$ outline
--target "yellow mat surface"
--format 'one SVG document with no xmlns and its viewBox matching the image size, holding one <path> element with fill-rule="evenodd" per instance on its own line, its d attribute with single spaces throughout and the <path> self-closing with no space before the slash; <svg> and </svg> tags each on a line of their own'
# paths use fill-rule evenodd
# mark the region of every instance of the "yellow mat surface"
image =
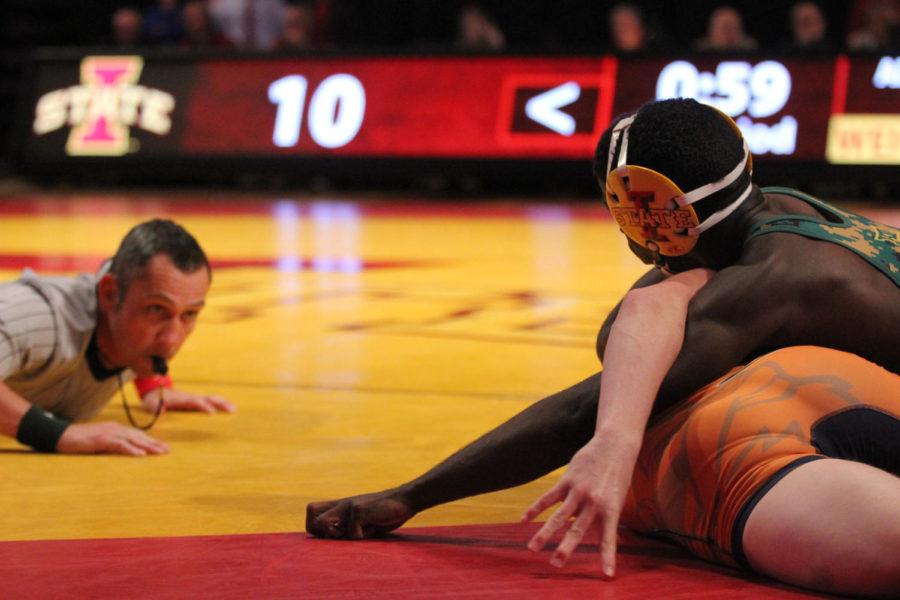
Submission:
<svg viewBox="0 0 900 600">
<path fill-rule="evenodd" d="M 237 415 L 166 414 L 151 432 L 171 445 L 171 455 L 150 457 L 36 455 L 8 438 L 0 439 L 0 540 L 24 540 L 302 531 L 306 502 L 389 487 L 415 476 L 462 445 L 541 398 L 583 378 L 600 368 L 593 349 L 598 324 L 643 269 L 599 207 L 558 203 L 536 206 L 512 201 L 489 205 L 409 204 L 409 199 L 356 203 L 354 198 L 226 198 L 137 194 L 133 196 L 21 197 L 3 214 L 0 256 L 109 257 L 129 227 L 151 216 L 170 216 L 194 233 L 212 259 L 252 264 L 218 269 L 197 330 L 171 365 L 178 388 L 222 394 L 238 405 Z M 524 487 L 465 500 L 429 511 L 411 521 L 410 526 L 510 522 L 550 483 L 545 479 Z M 127 422 L 116 397 L 97 419 Z M 0 280 L 16 278 L 19 269 L 5 268 Z M 125 390 L 134 403 L 133 387 Z"/>
</svg>

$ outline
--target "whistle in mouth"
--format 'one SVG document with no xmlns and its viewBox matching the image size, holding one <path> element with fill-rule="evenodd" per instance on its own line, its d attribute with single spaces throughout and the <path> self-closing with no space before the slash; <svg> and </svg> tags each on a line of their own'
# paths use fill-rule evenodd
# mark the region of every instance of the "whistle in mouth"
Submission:
<svg viewBox="0 0 900 600">
<path fill-rule="evenodd" d="M 159 356 L 151 356 L 152 364 L 152 371 L 157 375 L 164 376 L 168 373 L 168 368 L 165 359 Z"/>
</svg>

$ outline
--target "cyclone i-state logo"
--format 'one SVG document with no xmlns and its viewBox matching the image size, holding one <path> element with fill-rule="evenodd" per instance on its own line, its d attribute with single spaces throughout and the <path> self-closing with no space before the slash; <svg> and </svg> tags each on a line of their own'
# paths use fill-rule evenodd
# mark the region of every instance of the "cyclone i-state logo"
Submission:
<svg viewBox="0 0 900 600">
<path fill-rule="evenodd" d="M 134 127 L 162 136 L 171 130 L 171 114 L 175 106 L 175 97 L 164 91 L 139 85 L 138 81 L 144 66 L 143 58 L 139 56 L 88 56 L 81 61 L 81 84 L 45 93 L 36 104 L 33 130 L 36 135 L 43 135 L 67 126 L 72 127 L 66 145 L 66 154 L 74 156 L 121 156 L 133 149 L 129 130 Z"/>
</svg>

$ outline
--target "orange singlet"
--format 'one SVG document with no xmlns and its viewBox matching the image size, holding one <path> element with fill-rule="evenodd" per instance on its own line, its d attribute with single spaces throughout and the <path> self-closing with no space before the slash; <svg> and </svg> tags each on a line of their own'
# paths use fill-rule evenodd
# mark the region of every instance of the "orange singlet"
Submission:
<svg viewBox="0 0 900 600">
<path fill-rule="evenodd" d="M 897 474 L 900 458 L 900 377 L 855 355 L 831 349 L 805 346 L 779 349 L 738 368 L 652 420 L 646 433 L 621 521 L 639 531 L 671 538 L 702 558 L 716 562 L 747 567 L 741 544 L 744 524 L 759 499 L 790 470 L 811 460 L 830 457 L 861 461 Z"/>
</svg>

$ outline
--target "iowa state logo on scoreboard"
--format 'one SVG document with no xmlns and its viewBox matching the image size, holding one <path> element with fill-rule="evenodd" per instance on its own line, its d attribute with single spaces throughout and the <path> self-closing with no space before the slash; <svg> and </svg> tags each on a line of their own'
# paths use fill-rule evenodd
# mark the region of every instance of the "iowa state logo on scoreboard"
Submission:
<svg viewBox="0 0 900 600">
<path fill-rule="evenodd" d="M 33 130 L 36 135 L 43 135 L 67 126 L 71 127 L 66 146 L 66 153 L 71 156 L 121 156 L 133 149 L 130 131 L 133 126 L 163 137 L 172 129 L 171 114 L 175 106 L 175 96 L 161 90 L 138 85 L 144 62 L 141 56 L 88 56 L 82 60 L 80 68 L 81 84 L 49 92 L 40 97 L 36 104 Z"/>
</svg>

